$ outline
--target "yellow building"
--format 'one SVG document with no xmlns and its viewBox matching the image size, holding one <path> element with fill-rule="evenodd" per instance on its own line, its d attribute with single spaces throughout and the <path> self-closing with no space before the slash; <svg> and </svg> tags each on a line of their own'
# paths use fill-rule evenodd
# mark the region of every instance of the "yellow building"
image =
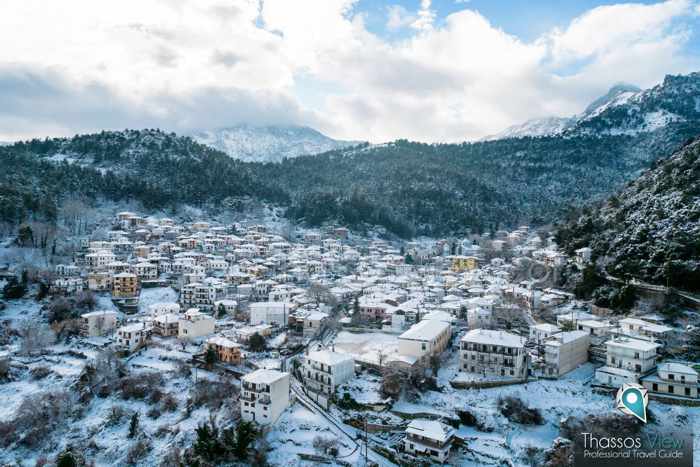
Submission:
<svg viewBox="0 0 700 467">
<path fill-rule="evenodd" d="M 478 268 L 478 258 L 471 256 L 466 256 L 456 255 L 450 257 L 452 261 L 451 269 L 455 272 L 463 272 L 467 270 L 473 270 Z"/>
<path fill-rule="evenodd" d="M 114 275 L 113 281 L 112 296 L 115 298 L 129 298 L 138 296 L 139 292 L 139 283 L 138 278 L 135 274 L 125 272 Z"/>
</svg>

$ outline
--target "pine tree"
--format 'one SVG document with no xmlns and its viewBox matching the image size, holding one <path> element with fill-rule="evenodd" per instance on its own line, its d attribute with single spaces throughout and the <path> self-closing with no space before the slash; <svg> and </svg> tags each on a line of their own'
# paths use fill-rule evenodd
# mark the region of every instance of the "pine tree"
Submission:
<svg viewBox="0 0 700 467">
<path fill-rule="evenodd" d="M 216 362 L 218 361 L 218 357 L 216 352 L 213 347 L 209 346 L 206 351 L 205 356 L 205 362 L 208 368 L 211 369 Z"/>
<path fill-rule="evenodd" d="M 131 438 L 135 437 L 137 433 L 139 425 L 139 413 L 135 411 L 131 418 L 130 423 L 128 437 Z"/>
</svg>

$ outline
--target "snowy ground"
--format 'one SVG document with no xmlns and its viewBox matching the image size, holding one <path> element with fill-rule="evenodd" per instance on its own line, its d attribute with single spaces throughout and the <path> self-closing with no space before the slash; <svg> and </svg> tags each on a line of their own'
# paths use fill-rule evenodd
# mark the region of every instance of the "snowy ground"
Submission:
<svg viewBox="0 0 700 467">
<path fill-rule="evenodd" d="M 360 450 L 345 437 L 338 437 L 330 428 L 324 418 L 311 412 L 298 403 L 292 406 L 282 415 L 266 438 L 272 449 L 268 454 L 268 462 L 272 465 L 300 466 L 316 465 L 308 461 L 303 461 L 298 457 L 297 453 L 316 455 L 320 454 L 313 448 L 313 438 L 320 437 L 338 439 L 338 458 L 355 465 L 360 461 Z"/>
<path fill-rule="evenodd" d="M 173 303 L 177 302 L 178 296 L 177 292 L 170 287 L 157 287 L 153 288 L 143 288 L 140 294 L 138 308 L 139 313 L 148 313 L 149 307 L 154 304 L 159 303 Z"/>
<path fill-rule="evenodd" d="M 354 333 L 343 331 L 338 334 L 334 341 L 335 351 L 352 355 L 357 360 L 377 364 L 379 360 L 379 353 L 382 352 L 385 360 L 390 360 L 392 356 L 398 355 L 398 337 L 397 335 L 380 332 Z"/>
</svg>

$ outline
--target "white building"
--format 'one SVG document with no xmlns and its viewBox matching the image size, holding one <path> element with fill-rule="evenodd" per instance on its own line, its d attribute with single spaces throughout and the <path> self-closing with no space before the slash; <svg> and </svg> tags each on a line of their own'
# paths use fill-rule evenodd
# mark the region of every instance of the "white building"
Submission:
<svg viewBox="0 0 700 467">
<path fill-rule="evenodd" d="M 659 344 L 643 340 L 625 337 L 620 337 L 606 341 L 606 365 L 596 370 L 596 380 L 601 384 L 615 387 L 627 383 L 637 383 L 640 377 L 654 370 L 656 366 L 657 351 Z"/>
<path fill-rule="evenodd" d="M 544 343 L 545 353 L 545 376 L 552 377 L 559 377 L 571 371 L 580 365 L 588 361 L 588 352 L 590 345 L 590 335 L 584 331 L 570 331 L 568 332 L 561 332 L 549 337 Z"/>
<path fill-rule="evenodd" d="M 443 463 L 447 461 L 455 433 L 454 429 L 447 425 L 441 422 L 433 420 L 416 419 L 411 421 L 406 429 L 406 436 L 404 439 L 404 450 L 411 455 L 418 457 L 425 456 L 436 462 Z"/>
<path fill-rule="evenodd" d="M 664 344 L 672 334 L 674 330 L 670 327 L 663 325 L 651 323 L 641 319 L 633 318 L 624 318 L 618 322 L 621 328 L 621 334 L 632 337 Z"/>
<path fill-rule="evenodd" d="M 419 360 L 425 360 L 431 356 L 438 355 L 444 351 L 448 344 L 451 334 L 451 325 L 444 321 L 436 319 L 434 320 L 424 320 L 412 326 L 406 331 L 398 337 L 398 353 L 401 355 L 414 357 Z"/>
<path fill-rule="evenodd" d="M 166 337 L 177 336 L 179 333 L 179 322 L 180 318 L 179 314 L 171 313 L 164 313 L 156 316 L 153 320 L 153 331 L 161 336 Z"/>
<path fill-rule="evenodd" d="M 318 311 L 313 311 L 304 317 L 303 324 L 303 337 L 312 337 L 318 334 L 328 320 L 328 314 Z"/>
<path fill-rule="evenodd" d="M 674 362 L 666 362 L 658 365 L 656 374 L 649 375 L 641 378 L 641 384 L 652 393 L 664 396 L 679 397 L 695 399 L 700 399 L 700 388 L 698 376 L 698 371 L 686 364 Z"/>
<path fill-rule="evenodd" d="M 293 310 L 291 302 L 258 302 L 250 304 L 249 309 L 249 324 L 253 325 L 262 324 L 275 324 L 281 327 L 285 327 L 288 322 L 289 313 Z"/>
<path fill-rule="evenodd" d="M 558 326 L 546 323 L 531 325 L 529 329 L 529 335 L 530 341 L 534 342 L 538 344 L 542 344 L 545 340 L 555 334 L 559 333 L 561 330 Z"/>
<path fill-rule="evenodd" d="M 139 348 L 146 343 L 150 332 L 145 323 L 133 323 L 120 327 L 117 331 L 117 345 L 123 349 L 131 352 Z"/>
<path fill-rule="evenodd" d="M 468 332 L 461 338 L 461 345 L 460 366 L 462 371 L 492 377 L 504 377 L 522 379 L 527 377 L 528 371 L 528 356 L 525 350 L 526 339 L 517 335 L 499 330 L 476 329 Z"/>
<path fill-rule="evenodd" d="M 336 388 L 344 383 L 354 376 L 354 360 L 350 355 L 338 353 L 326 350 L 311 352 L 304 356 L 303 362 L 301 370 L 304 382 L 304 388 L 310 397 L 324 407 L 327 408 L 329 398 L 335 394 Z"/>
<path fill-rule="evenodd" d="M 164 314 L 179 314 L 181 310 L 180 304 L 169 302 L 160 302 L 152 304 L 148 307 L 149 314 L 152 316 L 156 316 Z"/>
<path fill-rule="evenodd" d="M 190 339 L 194 339 L 214 333 L 215 325 L 215 319 L 207 314 L 201 313 L 197 308 L 191 308 L 185 312 L 183 317 L 179 319 L 178 326 L 178 334 L 180 338 Z"/>
<path fill-rule="evenodd" d="M 265 425 L 274 423 L 288 406 L 290 402 L 289 397 L 290 377 L 289 373 L 285 373 L 274 370 L 260 369 L 242 376 L 240 397 L 241 407 L 241 416 L 243 420 L 252 421 Z"/>
<path fill-rule="evenodd" d="M 88 312 L 81 315 L 81 334 L 88 337 L 97 336 L 101 336 L 115 329 L 117 321 L 117 314 L 115 311 L 107 310 Z"/>
</svg>

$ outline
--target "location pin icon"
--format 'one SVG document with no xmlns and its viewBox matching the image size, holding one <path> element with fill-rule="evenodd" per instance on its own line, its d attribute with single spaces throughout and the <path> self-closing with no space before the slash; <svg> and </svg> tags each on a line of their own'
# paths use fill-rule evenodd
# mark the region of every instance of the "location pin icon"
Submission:
<svg viewBox="0 0 700 467">
<path fill-rule="evenodd" d="M 638 388 L 631 387 L 624 390 L 622 394 L 621 401 L 625 408 L 626 408 L 635 416 L 645 423 L 647 422 L 646 415 L 646 409 L 642 392 Z"/>
</svg>

